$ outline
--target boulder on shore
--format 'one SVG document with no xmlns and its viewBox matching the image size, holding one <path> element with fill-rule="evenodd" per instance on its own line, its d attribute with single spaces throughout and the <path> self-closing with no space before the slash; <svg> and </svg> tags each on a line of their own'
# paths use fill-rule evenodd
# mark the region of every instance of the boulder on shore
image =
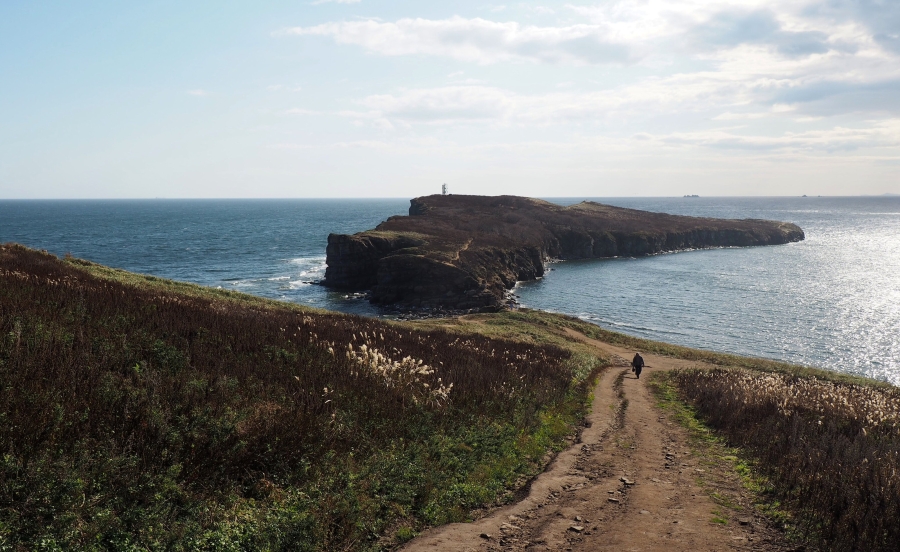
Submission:
<svg viewBox="0 0 900 552">
<path fill-rule="evenodd" d="M 546 260 L 645 256 L 658 253 L 690 249 L 784 244 L 805 239 L 802 229 L 791 223 L 752 219 L 737 220 L 690 217 L 621 208 L 588 201 L 566 207 L 536 199 L 513 196 L 434 195 L 412 199 L 408 216 L 393 216 L 373 229 L 352 235 L 334 234 L 328 235 L 325 286 L 346 290 L 369 290 L 372 303 L 428 308 L 498 310 L 504 306 L 506 291 L 518 282 L 542 277 Z"/>
</svg>

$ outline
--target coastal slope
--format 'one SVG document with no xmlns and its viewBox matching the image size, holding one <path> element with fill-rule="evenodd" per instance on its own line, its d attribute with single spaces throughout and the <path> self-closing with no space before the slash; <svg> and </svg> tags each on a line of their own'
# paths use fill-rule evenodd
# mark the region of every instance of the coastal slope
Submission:
<svg viewBox="0 0 900 552">
<path fill-rule="evenodd" d="M 499 310 L 505 303 L 506 292 L 518 281 L 532 280 L 544 275 L 544 263 L 551 258 L 564 260 L 626 256 L 635 257 L 688 249 L 785 244 L 805 239 L 802 229 L 791 223 L 751 219 L 738 220 L 689 217 L 622 208 L 588 201 L 566 207 L 537 199 L 511 196 L 434 195 L 412 199 L 408 216 L 393 216 L 373 229 L 352 235 L 332 234 L 328 237 L 326 274 L 323 285 L 342 290 L 371 290 L 370 299 L 373 303 L 437 309 Z"/>
</svg>

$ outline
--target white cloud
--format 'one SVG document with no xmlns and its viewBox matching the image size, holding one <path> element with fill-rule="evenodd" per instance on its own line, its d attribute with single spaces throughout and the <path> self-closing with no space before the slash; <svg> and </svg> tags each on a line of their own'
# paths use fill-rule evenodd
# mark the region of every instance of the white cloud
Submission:
<svg viewBox="0 0 900 552">
<path fill-rule="evenodd" d="M 552 63 L 597 64 L 633 62 L 649 58 L 670 58 L 675 55 L 715 60 L 732 50 L 755 45 L 756 56 L 761 59 L 802 58 L 836 52 L 886 58 L 896 41 L 900 54 L 900 40 L 861 18 L 854 20 L 846 9 L 845 17 L 822 8 L 822 1 L 733 0 L 715 1 L 691 0 L 618 0 L 595 6 L 566 6 L 568 12 L 581 19 L 575 23 L 555 26 L 524 25 L 514 21 L 500 22 L 477 18 L 452 17 L 448 19 L 403 18 L 391 23 L 375 20 L 324 23 L 318 26 L 288 28 L 277 34 L 328 36 L 338 43 L 361 46 L 371 53 L 391 56 L 410 55 L 431 55 L 484 64 L 512 61 Z M 535 7 L 530 10 L 550 13 L 549 8 Z M 900 8 L 889 12 L 900 21 Z"/>
<path fill-rule="evenodd" d="M 391 120 L 433 123 L 469 121 L 486 121 L 503 119 L 512 115 L 515 108 L 516 96 L 504 90 L 482 86 L 448 86 L 439 88 L 407 90 L 397 95 L 375 95 L 367 97 L 360 102 L 368 111 L 369 116 L 381 117 Z"/>
<path fill-rule="evenodd" d="M 194 89 L 186 91 L 186 93 L 193 96 L 200 97 L 208 96 L 209 92 L 202 89 Z"/>
<path fill-rule="evenodd" d="M 468 19 L 456 16 L 445 20 L 413 19 L 401 19 L 395 22 L 382 22 L 373 20 L 327 23 L 310 27 L 296 27 L 282 31 L 278 34 L 327 36 L 342 44 L 358 45 L 374 53 L 391 56 L 414 55 L 434 55 L 483 64 L 511 61 L 588 64 L 628 61 L 633 57 L 628 47 L 609 38 L 605 28 L 597 25 L 581 24 L 559 27 L 540 27 L 512 22 L 495 22 L 479 18 Z"/>
<path fill-rule="evenodd" d="M 668 79 L 660 79 L 614 90 L 589 92 L 565 91 L 542 94 L 522 94 L 490 86 L 453 86 L 404 90 L 394 94 L 371 95 L 357 102 L 363 110 L 341 112 L 340 115 L 358 122 L 388 129 L 426 125 L 487 125 L 491 127 L 538 127 L 552 125 L 576 126 L 604 131 L 625 124 L 640 124 L 640 120 L 658 120 L 675 113 L 707 113 L 718 105 L 746 108 L 751 101 L 733 102 L 734 98 L 753 95 L 754 91 L 726 81 L 722 82 L 710 77 L 697 79 L 690 75 L 679 75 Z M 663 145 L 690 145 L 719 149 L 766 151 L 845 151 L 869 147 L 900 147 L 900 118 L 862 122 L 858 128 L 836 126 L 828 130 L 782 131 L 773 134 L 773 127 L 723 128 L 654 135 L 637 132 L 637 138 Z M 765 110 L 725 111 L 713 117 L 712 121 L 758 121 L 777 117 L 788 125 L 797 121 L 795 105 L 770 104 Z M 802 123 L 820 122 L 816 117 L 800 117 Z M 710 116 L 695 118 L 700 123 Z"/>
<path fill-rule="evenodd" d="M 719 106 L 728 107 L 753 103 L 771 93 L 767 83 L 753 83 L 736 82 L 715 73 L 698 73 L 646 79 L 632 85 L 602 91 L 562 91 L 540 94 L 523 94 L 503 88 L 480 85 L 463 86 L 457 85 L 403 90 L 393 94 L 370 95 L 357 102 L 364 107 L 367 118 L 406 123 L 450 124 L 456 122 L 485 122 L 495 124 L 539 125 L 576 123 L 589 124 L 616 118 L 646 117 L 681 112 L 702 112 Z M 351 116 L 359 117 L 359 112 L 350 112 Z"/>
<path fill-rule="evenodd" d="M 466 78 L 463 70 L 451 72 L 444 86 L 411 86 L 355 99 L 355 107 L 338 112 L 357 125 L 402 131 L 437 126 L 516 128 L 558 126 L 560 132 L 582 132 L 607 137 L 633 135 L 632 146 L 641 141 L 663 148 L 694 147 L 720 151 L 795 152 L 838 152 L 869 148 L 898 148 L 896 119 L 900 116 L 900 43 L 894 44 L 889 25 L 844 6 L 845 0 L 615 0 L 594 6 L 570 5 L 559 11 L 557 23 L 542 26 L 457 16 L 445 19 L 406 18 L 393 21 L 367 20 L 338 22 L 288 29 L 279 34 L 326 37 L 336 43 L 357 46 L 369 54 L 385 56 L 433 56 L 482 65 L 516 62 L 550 65 L 617 65 L 607 80 L 603 71 L 542 68 L 541 93 L 520 80 L 501 87 Z M 827 117 L 842 116 L 841 125 L 823 131 Z M 526 14 L 552 15 L 552 11 L 518 6 Z M 885 16 L 890 22 L 900 18 L 900 9 L 888 9 Z M 735 128 L 707 128 L 721 123 L 741 125 Z"/>
<path fill-rule="evenodd" d="M 714 119 L 711 120 L 720 121 L 745 120 L 760 119 L 770 116 L 769 113 L 762 112 L 740 113 L 726 112 L 712 118 Z"/>
<path fill-rule="evenodd" d="M 819 110 L 815 115 L 837 113 L 855 110 L 900 113 L 900 54 L 885 46 L 892 38 L 875 33 L 864 20 L 842 19 L 830 12 L 812 9 L 822 3 L 811 0 L 732 0 L 713 2 L 698 0 L 620 0 L 597 6 L 567 6 L 567 10 L 583 21 L 559 26 L 538 26 L 457 16 L 440 20 L 406 18 L 391 22 L 371 20 L 327 23 L 315 26 L 287 29 L 280 34 L 328 37 L 341 44 L 357 45 L 374 54 L 389 56 L 440 56 L 484 65 L 505 62 L 588 65 L 641 63 L 652 74 L 681 60 L 691 60 L 699 70 L 673 76 L 648 77 L 641 85 L 630 88 L 645 97 L 649 89 L 664 96 L 707 95 L 725 106 L 757 103 L 767 108 L 776 103 L 789 105 L 798 110 Z M 479 81 L 456 81 L 456 84 L 475 84 Z M 657 84 L 666 81 L 666 89 Z"/>
<path fill-rule="evenodd" d="M 672 87 L 677 78 L 642 83 L 636 86 L 612 90 L 588 92 L 566 91 L 543 94 L 520 94 L 509 90 L 482 85 L 441 87 L 404 90 L 395 94 L 370 95 L 358 102 L 366 111 L 344 111 L 343 115 L 358 119 L 387 121 L 394 125 L 473 123 L 485 123 L 495 125 L 521 125 L 588 124 L 604 122 L 610 119 L 663 113 L 678 109 L 698 109 L 705 106 L 718 92 L 716 82 L 686 82 L 680 87 Z"/>
<path fill-rule="evenodd" d="M 338 149 L 361 148 L 400 151 L 415 155 L 427 152 L 444 155 L 449 154 L 463 158 L 479 157 L 489 159 L 498 154 L 521 155 L 531 159 L 542 156 L 552 158 L 578 151 L 585 155 L 601 153 L 617 156 L 651 157 L 668 154 L 679 155 L 686 150 L 703 151 L 716 155 L 740 154 L 750 156 L 829 158 L 838 155 L 858 155 L 863 150 L 865 157 L 886 160 L 900 160 L 900 118 L 855 127 L 835 126 L 830 128 L 800 132 L 785 132 L 769 135 L 742 134 L 739 128 L 722 128 L 689 132 L 653 133 L 641 132 L 621 137 L 585 136 L 563 141 L 532 139 L 510 142 L 472 143 L 396 136 L 388 140 L 357 140 L 316 144 L 272 144 L 269 148 L 286 150 L 327 148 Z"/>
<path fill-rule="evenodd" d="M 668 145 L 687 145 L 728 150 L 765 151 L 792 153 L 813 153 L 824 154 L 876 148 L 897 148 L 900 144 L 900 119 L 892 119 L 856 128 L 837 126 L 828 129 L 812 130 L 801 132 L 787 132 L 777 135 L 743 135 L 723 129 L 715 129 L 693 132 L 680 132 L 648 137 L 649 140 Z"/>
<path fill-rule="evenodd" d="M 383 141 L 373 140 L 356 140 L 358 141 L 339 142 L 329 145 L 333 148 L 340 148 L 344 149 L 348 148 L 371 149 L 387 149 L 391 147 L 391 144 Z"/>
</svg>

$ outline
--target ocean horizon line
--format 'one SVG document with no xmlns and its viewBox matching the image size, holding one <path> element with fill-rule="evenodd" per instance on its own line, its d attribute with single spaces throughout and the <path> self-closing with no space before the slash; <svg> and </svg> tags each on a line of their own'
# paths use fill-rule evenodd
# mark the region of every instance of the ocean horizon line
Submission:
<svg viewBox="0 0 900 552">
<path fill-rule="evenodd" d="M 403 200 L 423 196 L 381 196 L 331 197 L 293 197 L 287 196 L 273 197 L 121 197 L 71 198 L 65 197 L 43 198 L 0 198 L 0 202 L 53 201 L 108 201 L 112 202 L 121 201 L 274 201 L 297 200 L 325 201 L 346 200 Z M 853 198 L 882 198 L 891 197 L 900 198 L 900 193 L 893 193 L 888 192 L 881 194 L 831 195 L 729 195 L 666 195 L 598 196 L 581 195 L 563 196 L 519 196 L 545 200 L 564 199 L 684 199 L 766 199 L 805 198 L 809 199 L 830 198 L 840 199 Z M 457 194 L 461 195 L 482 195 L 480 194 Z"/>
</svg>

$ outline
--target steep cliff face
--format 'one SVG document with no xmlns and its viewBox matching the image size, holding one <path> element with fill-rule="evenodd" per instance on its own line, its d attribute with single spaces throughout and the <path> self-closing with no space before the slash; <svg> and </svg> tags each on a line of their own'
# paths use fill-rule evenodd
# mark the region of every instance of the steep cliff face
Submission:
<svg viewBox="0 0 900 552">
<path fill-rule="evenodd" d="M 563 207 L 539 200 L 510 196 L 431 196 L 412 199 L 409 217 L 392 217 L 373 230 L 351 235 L 329 235 L 324 285 L 340 289 L 371 290 L 371 302 L 433 308 L 496 310 L 503 307 L 505 292 L 518 281 L 532 280 L 544 274 L 544 262 L 549 258 L 574 259 L 648 255 L 662 252 L 702 248 L 783 244 L 804 239 L 803 230 L 792 224 L 772 221 L 708 219 L 638 211 L 589 202 Z"/>
<path fill-rule="evenodd" d="M 355 235 L 329 234 L 326 250 L 327 261 L 326 282 L 328 286 L 340 289 L 357 290 L 368 289 L 378 284 L 378 273 L 380 261 L 384 258 L 412 247 L 422 245 L 424 241 L 407 235 L 395 235 L 371 231 Z"/>
</svg>

